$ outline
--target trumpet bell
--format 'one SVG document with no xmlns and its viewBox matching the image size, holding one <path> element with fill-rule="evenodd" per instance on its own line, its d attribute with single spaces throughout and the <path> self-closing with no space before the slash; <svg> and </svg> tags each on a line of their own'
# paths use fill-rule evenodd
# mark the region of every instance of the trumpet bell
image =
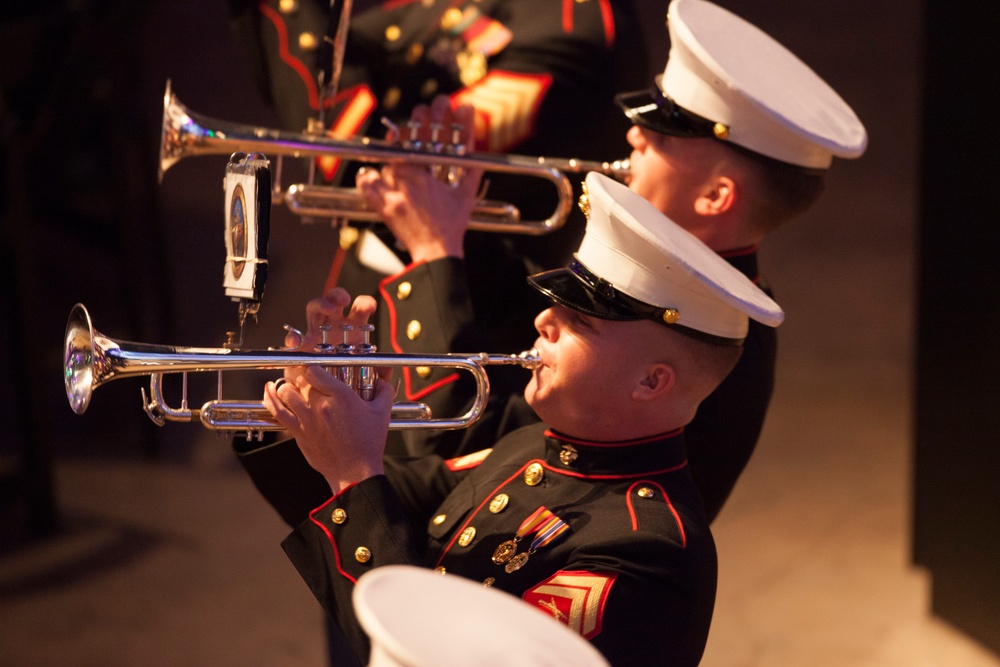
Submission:
<svg viewBox="0 0 1000 667">
<path fill-rule="evenodd" d="M 71 408 L 77 414 L 83 414 L 88 408 L 94 388 L 94 364 L 95 352 L 93 343 L 94 331 L 89 314 L 83 304 L 75 304 L 68 319 L 65 335 L 64 356 L 64 382 L 66 394 Z"/>
</svg>

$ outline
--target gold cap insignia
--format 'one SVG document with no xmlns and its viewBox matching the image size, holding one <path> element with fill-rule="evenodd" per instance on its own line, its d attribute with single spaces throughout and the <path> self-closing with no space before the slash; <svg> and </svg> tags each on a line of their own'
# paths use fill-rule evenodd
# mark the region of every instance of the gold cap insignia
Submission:
<svg viewBox="0 0 1000 667">
<path fill-rule="evenodd" d="M 582 193 L 579 198 L 578 205 L 588 220 L 590 216 L 590 208 L 589 195 L 586 183 L 582 183 Z"/>
</svg>

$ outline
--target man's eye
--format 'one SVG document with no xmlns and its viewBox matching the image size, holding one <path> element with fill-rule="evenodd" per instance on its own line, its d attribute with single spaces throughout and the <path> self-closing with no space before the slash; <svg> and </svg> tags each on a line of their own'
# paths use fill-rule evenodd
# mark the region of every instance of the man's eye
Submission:
<svg viewBox="0 0 1000 667">
<path fill-rule="evenodd" d="M 575 322 L 579 327 L 589 331 L 596 331 L 594 324 L 591 318 L 590 318 L 585 315 L 578 313 L 575 318 Z"/>
</svg>

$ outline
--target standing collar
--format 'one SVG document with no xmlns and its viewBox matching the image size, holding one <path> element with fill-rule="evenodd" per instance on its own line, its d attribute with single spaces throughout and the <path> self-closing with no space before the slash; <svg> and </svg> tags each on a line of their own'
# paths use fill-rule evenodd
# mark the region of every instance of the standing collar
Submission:
<svg viewBox="0 0 1000 667">
<path fill-rule="evenodd" d="M 570 437 L 549 429 L 544 432 L 546 445 L 545 460 L 552 468 L 588 476 L 629 478 L 666 472 L 686 466 L 687 456 L 683 432 L 682 428 L 644 438 L 623 441 L 601 442 Z"/>
</svg>

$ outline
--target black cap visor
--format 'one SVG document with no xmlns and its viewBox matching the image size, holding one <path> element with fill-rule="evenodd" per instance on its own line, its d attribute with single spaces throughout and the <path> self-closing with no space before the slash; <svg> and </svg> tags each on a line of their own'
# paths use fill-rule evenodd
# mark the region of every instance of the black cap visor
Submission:
<svg viewBox="0 0 1000 667">
<path fill-rule="evenodd" d="M 715 137 L 715 122 L 685 110 L 668 97 L 662 94 L 658 87 L 645 90 L 616 94 L 615 101 L 632 123 L 662 134 L 687 138 L 704 137 Z"/>
<path fill-rule="evenodd" d="M 668 323 L 664 318 L 667 309 L 654 306 L 638 300 L 614 288 L 611 284 L 590 271 L 577 260 L 573 260 L 566 268 L 552 270 L 526 277 L 529 284 L 558 304 L 598 319 L 621 321 L 649 320 L 668 327 L 693 338 L 717 345 L 741 345 L 743 340 L 717 336 L 681 325 Z"/>
<path fill-rule="evenodd" d="M 626 307 L 598 294 L 591 285 L 583 281 L 569 268 L 561 268 L 533 275 L 527 277 L 528 283 L 556 303 L 599 319 L 626 321 L 642 319 L 643 318 Z"/>
</svg>

